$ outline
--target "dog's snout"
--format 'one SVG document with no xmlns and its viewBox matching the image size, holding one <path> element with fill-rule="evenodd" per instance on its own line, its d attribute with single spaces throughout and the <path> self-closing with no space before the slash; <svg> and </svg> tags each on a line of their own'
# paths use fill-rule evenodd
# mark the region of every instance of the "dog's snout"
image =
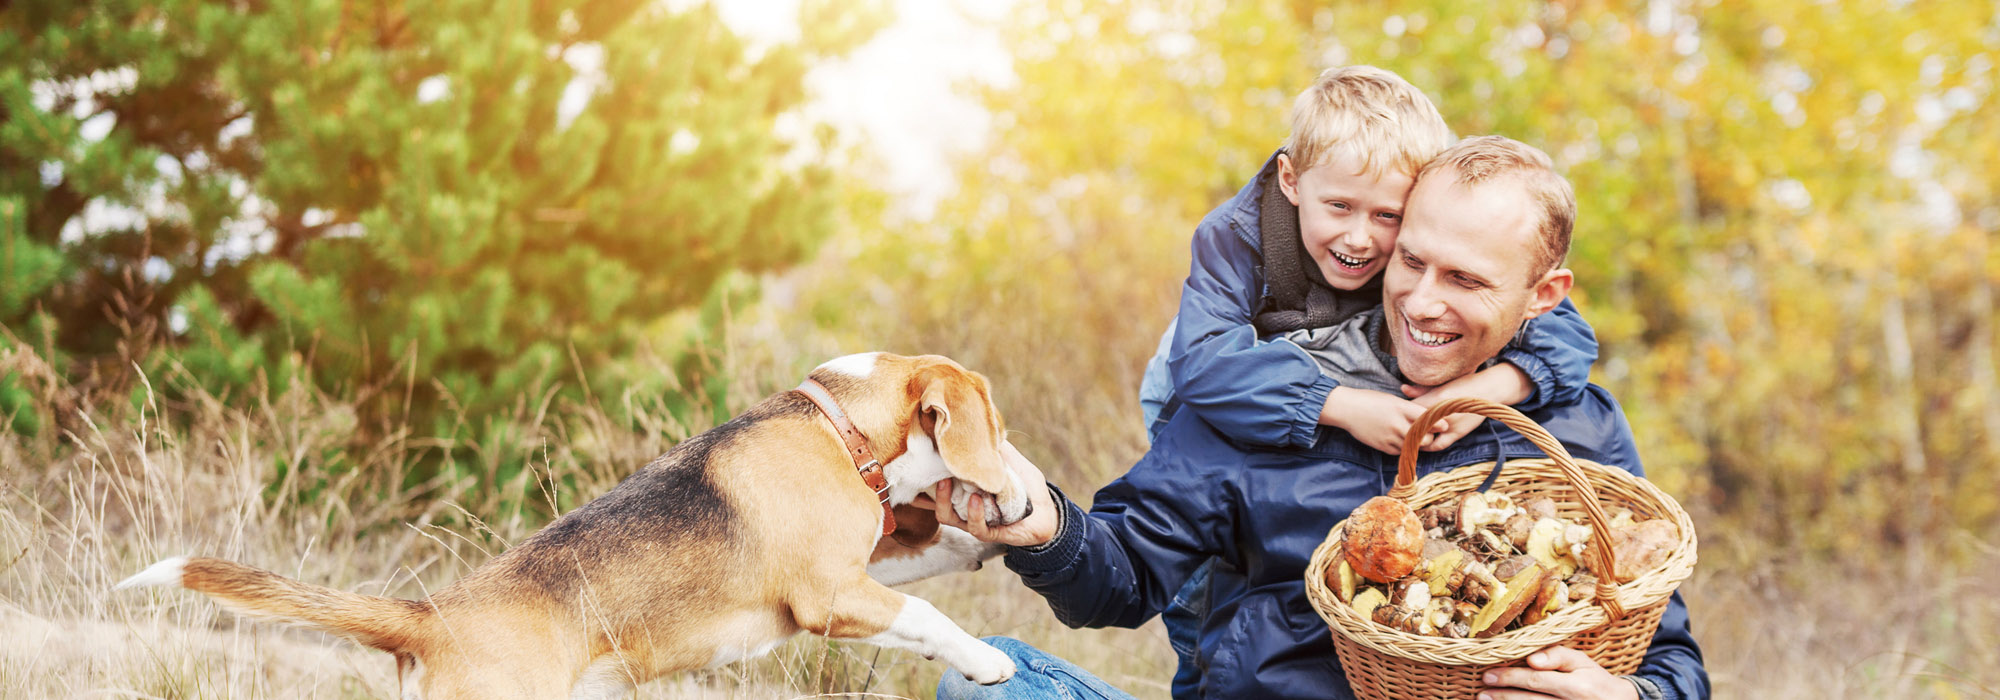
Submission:
<svg viewBox="0 0 2000 700">
<path fill-rule="evenodd" d="M 988 525 L 994 527 L 1009 525 L 1024 520 L 1033 513 L 1032 501 L 1025 499 L 1021 499 L 1017 502 L 1003 505 L 996 500 L 993 508 L 988 515 Z"/>
</svg>

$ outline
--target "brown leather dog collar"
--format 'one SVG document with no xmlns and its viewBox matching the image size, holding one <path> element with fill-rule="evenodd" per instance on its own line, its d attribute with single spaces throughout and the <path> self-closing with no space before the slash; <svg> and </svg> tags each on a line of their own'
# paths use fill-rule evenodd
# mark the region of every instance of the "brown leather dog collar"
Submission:
<svg viewBox="0 0 2000 700">
<path fill-rule="evenodd" d="M 889 498 L 886 476 L 880 463 L 873 456 L 866 436 L 857 429 L 827 389 L 816 381 L 808 378 L 794 390 L 811 401 L 836 429 L 865 484 L 877 493 L 883 512 L 882 536 L 890 535 L 895 529 L 895 520 Z"/>
</svg>

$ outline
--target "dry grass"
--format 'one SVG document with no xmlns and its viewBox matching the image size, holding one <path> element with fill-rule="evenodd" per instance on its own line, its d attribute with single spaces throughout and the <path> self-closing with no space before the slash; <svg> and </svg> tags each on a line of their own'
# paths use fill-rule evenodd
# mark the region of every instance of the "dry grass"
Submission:
<svg viewBox="0 0 2000 700">
<path fill-rule="evenodd" d="M 1935 555 L 1910 556 L 1885 546 L 1879 557 L 1857 556 L 1850 562 L 1787 560 L 1782 543 L 1759 543 L 1734 552 L 1707 552 L 1695 576 L 1682 589 L 1694 613 L 1696 636 L 1703 646 L 1718 697 L 1799 698 L 1844 697 L 1891 698 L 2000 698 L 2000 669 L 1992 664 L 2000 649 L 2000 551 L 1962 535 L 1955 542 L 1978 550 L 1962 557 L 1970 563 L 1948 564 Z"/>
<path fill-rule="evenodd" d="M 354 410 L 325 395 L 296 390 L 243 408 L 198 393 L 170 404 L 157 396 L 130 416 L 87 415 L 80 433 L 0 437 L 6 487 L 0 525 L 0 698 L 100 697 L 161 698 L 387 698 L 396 693 L 391 657 L 317 633 L 243 620 L 184 590 L 110 592 L 113 583 L 166 556 L 195 553 L 228 558 L 337 588 L 416 599 L 449 583 L 540 526 L 539 518 L 500 505 L 553 497 L 543 491 L 568 482 L 578 492 L 562 501 L 579 502 L 611 488 L 624 475 L 693 431 L 662 415 L 641 415 L 642 430 L 622 429 L 596 406 L 558 406 L 515 417 L 539 472 L 483 494 L 443 478 L 408 489 L 395 487 L 419 459 L 445 446 L 388 431 L 374 444 L 353 448 Z M 945 666 L 905 654 L 802 636 L 764 659 L 650 683 L 638 695 L 645 698 L 928 697 Z M 1127 671 L 1107 674 L 1137 688 L 1171 671 L 1162 634 L 1155 629 L 1067 633 L 1036 598 L 996 565 L 982 572 L 914 584 L 906 589 L 931 601 L 975 634 L 1010 634 L 1099 666 L 1123 664 Z M 734 410 L 793 381 L 817 360 L 762 357 L 746 348 L 730 393 Z M 483 472 L 500 457 L 475 450 L 467 471 Z M 8 363 L 40 362 L 31 355 L 14 353 Z M 1130 648 L 1158 650 L 1133 663 Z"/>
<path fill-rule="evenodd" d="M 596 406 L 551 405 L 512 417 L 538 471 L 483 494 L 447 480 L 396 488 L 413 463 L 445 447 L 382 429 L 374 444 L 353 448 L 354 411 L 331 397 L 296 391 L 240 406 L 198 394 L 171 404 L 157 397 L 130 415 L 94 414 L 67 438 L 8 435 L 0 440 L 5 487 L 0 528 L 0 698 L 386 698 L 395 695 L 389 657 L 320 635 L 239 620 L 193 594 L 177 591 L 109 593 L 110 584 L 164 556 L 191 552 L 226 557 L 343 589 L 415 598 L 450 582 L 540 525 L 537 517 L 503 505 L 543 497 L 548 483 L 574 483 L 574 502 L 605 491 L 626 473 L 698 427 L 642 414 L 640 431 L 621 428 Z M 1696 513 L 1704 534 L 1703 564 L 1685 588 L 1719 697 L 2000 697 L 2000 552 L 1979 536 L 1960 534 L 1917 552 L 1882 543 L 1882 552 L 1854 555 L 1851 563 L 1787 559 L 1787 543 L 1732 539 L 1727 514 Z M 1138 319 L 1105 335 L 1130 337 L 1079 361 L 1066 334 L 998 316 L 958 320 L 902 316 L 903 334 L 863 326 L 844 336 L 799 327 L 771 309 L 745 311 L 725 342 L 731 410 L 783 387 L 824 358 L 873 347 L 856 338 L 899 337 L 897 351 L 943 351 L 990 375 L 1017 442 L 1075 495 L 1086 496 L 1137 458 L 1144 445 L 1127 391 L 1151 342 Z M 921 582 L 906 589 L 931 601 L 972 633 L 1014 635 L 1077 662 L 1142 697 L 1164 697 L 1173 659 L 1157 622 L 1138 630 L 1067 630 L 1005 570 L 994 565 L 981 572 Z M 896 652 L 802 636 L 764 659 L 652 683 L 638 693 L 647 698 L 927 697 L 944 666 Z M 484 471 L 500 458 L 489 445 L 461 468 Z M 965 327 L 989 329 L 990 337 L 959 333 Z M 17 353 L 12 364 L 38 361 Z"/>
</svg>

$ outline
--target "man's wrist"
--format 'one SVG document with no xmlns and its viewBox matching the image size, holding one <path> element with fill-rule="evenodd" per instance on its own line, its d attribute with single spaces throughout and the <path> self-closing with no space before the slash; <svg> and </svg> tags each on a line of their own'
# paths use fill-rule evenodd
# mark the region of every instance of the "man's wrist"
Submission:
<svg viewBox="0 0 2000 700">
<path fill-rule="evenodd" d="M 1049 490 L 1051 498 L 1051 503 L 1057 519 L 1055 530 L 1049 539 L 1039 544 L 1023 546 L 1019 548 L 1032 553 L 1039 553 L 1047 550 L 1062 538 L 1069 519 L 1067 514 L 1068 504 L 1066 497 L 1052 484 L 1046 484 Z"/>
<path fill-rule="evenodd" d="M 1650 680 L 1638 675 L 1620 676 L 1632 684 L 1639 700 L 1664 700 L 1665 696 L 1662 690 Z"/>
</svg>

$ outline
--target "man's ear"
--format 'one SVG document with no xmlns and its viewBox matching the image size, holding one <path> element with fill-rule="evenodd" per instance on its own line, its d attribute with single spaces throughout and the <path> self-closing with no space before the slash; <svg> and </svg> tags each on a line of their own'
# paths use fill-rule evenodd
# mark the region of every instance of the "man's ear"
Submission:
<svg viewBox="0 0 2000 700">
<path fill-rule="evenodd" d="M 1299 175 L 1288 154 L 1280 153 L 1278 157 L 1278 182 L 1281 190 L 1293 206 L 1299 206 L 1300 200 L 1297 189 Z"/>
<path fill-rule="evenodd" d="M 1558 268 L 1545 273 L 1535 286 L 1526 318 L 1535 318 L 1558 306 L 1572 289 L 1574 282 L 1573 272 L 1566 268 Z"/>
<path fill-rule="evenodd" d="M 982 393 L 977 390 L 970 372 L 952 367 L 939 366 L 925 371 L 917 378 L 922 384 L 917 407 L 919 423 L 927 430 L 948 470 L 956 477 L 970 482 L 982 490 L 994 494 L 1005 493 L 1009 482 L 1007 469 L 998 451 L 999 437 L 993 434 L 990 412 L 994 410 Z"/>
</svg>

